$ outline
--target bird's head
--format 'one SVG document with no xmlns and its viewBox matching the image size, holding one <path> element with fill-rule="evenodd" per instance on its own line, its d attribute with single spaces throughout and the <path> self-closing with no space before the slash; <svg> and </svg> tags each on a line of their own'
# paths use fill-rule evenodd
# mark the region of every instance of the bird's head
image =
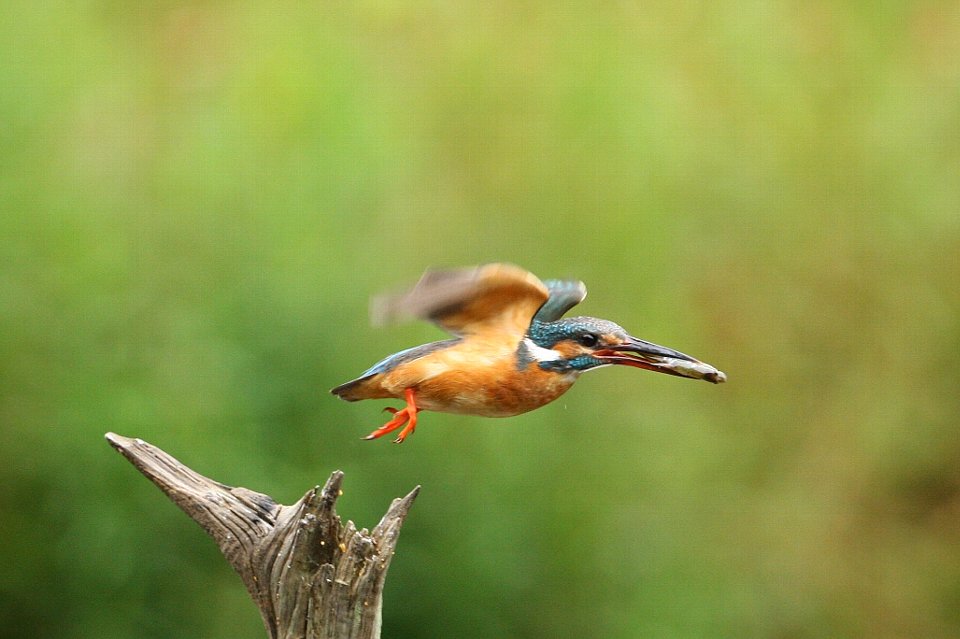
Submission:
<svg viewBox="0 0 960 639">
<path fill-rule="evenodd" d="M 625 365 L 687 378 L 701 379 L 717 384 L 727 380 L 724 373 L 709 365 L 678 351 L 651 343 L 631 336 L 622 327 L 611 321 L 589 317 L 572 317 L 549 322 L 533 321 L 524 344 L 529 361 L 535 360 L 542 369 L 560 372 L 581 372 L 608 365 Z"/>
</svg>

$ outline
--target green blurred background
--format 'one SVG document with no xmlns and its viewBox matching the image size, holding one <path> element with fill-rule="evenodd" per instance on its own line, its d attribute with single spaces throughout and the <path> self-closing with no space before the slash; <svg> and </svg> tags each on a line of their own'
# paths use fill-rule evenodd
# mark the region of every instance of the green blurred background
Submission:
<svg viewBox="0 0 960 639">
<path fill-rule="evenodd" d="M 106 430 L 153 441 L 205 475 L 292 502 L 336 468 L 347 474 L 339 513 L 365 527 L 375 524 L 393 498 L 423 484 L 386 582 L 384 637 L 765 637 L 960 637 L 960 6 L 956 2 L 448 3 L 356 2 L 16 2 L 6 3 L 0 33 L 0 539 L 0 636 L 262 638 L 262 624 L 244 589 L 209 539 L 103 441 Z M 326 392 L 389 353 L 442 335 L 426 323 L 372 330 L 367 323 L 368 295 L 414 280 L 427 266 L 458 266 L 498 260 L 515 261 L 543 277 L 578 277 L 591 288 L 581 312 L 615 320 L 639 336 L 689 352 L 727 371 L 731 381 L 719 387 L 624 368 L 589 374 L 561 400 L 533 413 L 503 421 L 428 413 L 405 446 L 359 440 L 382 421 L 381 402 L 346 404 Z"/>
</svg>

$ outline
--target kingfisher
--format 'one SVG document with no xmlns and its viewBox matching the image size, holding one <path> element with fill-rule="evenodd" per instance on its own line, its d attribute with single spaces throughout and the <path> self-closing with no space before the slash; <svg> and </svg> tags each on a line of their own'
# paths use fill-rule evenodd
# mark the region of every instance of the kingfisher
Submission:
<svg viewBox="0 0 960 639">
<path fill-rule="evenodd" d="M 420 410 L 492 417 L 508 417 L 534 410 L 560 397 L 585 372 L 611 365 L 624 365 L 718 384 L 726 381 L 726 375 L 714 367 L 678 351 L 631 336 L 615 322 L 591 317 L 562 317 L 586 297 L 586 286 L 578 280 L 541 280 L 528 271 L 511 264 L 495 263 L 453 270 L 428 270 L 410 291 L 376 297 L 370 311 L 375 324 L 409 317 L 430 320 L 454 337 L 402 350 L 376 363 L 357 378 L 331 389 L 331 393 L 347 401 L 394 398 L 406 401 L 403 409 L 385 408 L 393 418 L 363 439 L 373 440 L 403 427 L 394 442 L 401 443 L 415 430 Z"/>
</svg>

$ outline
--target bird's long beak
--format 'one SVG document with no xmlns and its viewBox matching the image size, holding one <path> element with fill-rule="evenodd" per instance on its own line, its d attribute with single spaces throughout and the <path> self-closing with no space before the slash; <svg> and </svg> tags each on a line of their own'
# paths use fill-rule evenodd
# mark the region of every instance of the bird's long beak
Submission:
<svg viewBox="0 0 960 639">
<path fill-rule="evenodd" d="M 596 351 L 592 355 L 609 364 L 625 365 L 677 376 L 703 380 L 718 384 L 726 381 L 726 375 L 712 366 L 678 351 L 635 338 L 629 337 L 621 344 Z"/>
</svg>

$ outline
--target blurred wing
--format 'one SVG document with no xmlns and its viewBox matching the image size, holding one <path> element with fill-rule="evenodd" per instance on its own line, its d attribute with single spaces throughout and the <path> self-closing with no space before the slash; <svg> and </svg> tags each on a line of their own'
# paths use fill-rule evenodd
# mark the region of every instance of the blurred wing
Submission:
<svg viewBox="0 0 960 639">
<path fill-rule="evenodd" d="M 545 284 L 549 292 L 549 298 L 535 315 L 534 319 L 545 322 L 555 321 L 561 318 L 565 313 L 578 304 L 586 297 L 587 291 L 583 282 L 571 280 L 546 280 Z"/>
<path fill-rule="evenodd" d="M 495 263 L 472 268 L 438 271 L 427 271 L 413 289 L 403 294 L 381 296 L 372 300 L 371 317 L 376 325 L 407 317 L 428 319 L 454 335 L 468 335 L 486 331 L 505 331 L 522 334 L 527 330 L 535 313 L 549 298 L 548 288 L 533 274 L 515 265 Z"/>
</svg>

